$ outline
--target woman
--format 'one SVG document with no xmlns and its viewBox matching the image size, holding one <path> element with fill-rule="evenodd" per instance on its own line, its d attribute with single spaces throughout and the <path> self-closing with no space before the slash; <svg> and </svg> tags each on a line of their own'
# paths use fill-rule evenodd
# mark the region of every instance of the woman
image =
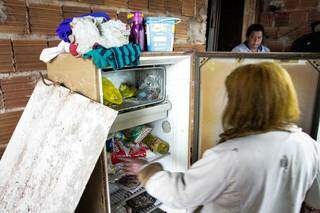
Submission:
<svg viewBox="0 0 320 213">
<path fill-rule="evenodd" d="M 138 175 L 139 179 L 145 186 L 147 192 L 167 205 L 176 208 L 187 208 L 190 213 L 198 208 L 202 212 L 229 212 L 227 213 L 238 212 L 252 213 L 256 212 L 271 213 L 299 213 L 303 201 L 315 208 L 320 208 L 320 145 L 294 124 L 299 119 L 299 112 L 296 93 L 289 75 L 284 69 L 275 63 L 265 62 L 258 64 L 250 64 L 238 67 L 228 76 L 225 82 L 228 96 L 228 102 L 224 111 L 222 120 L 224 131 L 220 136 L 220 144 L 206 151 L 202 159 L 192 165 L 190 169 L 184 173 L 175 173 L 163 170 L 161 164 L 157 163 L 146 164 L 138 160 L 127 163 L 126 168 L 127 173 Z"/>
<path fill-rule="evenodd" d="M 246 40 L 245 42 L 238 45 L 232 49 L 232 52 L 261 52 L 263 53 L 270 52 L 269 48 L 265 47 L 267 46 L 262 45 L 262 42 L 264 34 L 264 29 L 262 25 L 258 24 L 253 24 L 249 26 L 246 33 Z"/>
</svg>

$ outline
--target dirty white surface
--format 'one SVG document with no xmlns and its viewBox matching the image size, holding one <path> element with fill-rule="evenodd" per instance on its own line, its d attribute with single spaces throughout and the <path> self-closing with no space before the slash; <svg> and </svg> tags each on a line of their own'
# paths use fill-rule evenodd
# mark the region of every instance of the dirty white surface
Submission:
<svg viewBox="0 0 320 213">
<path fill-rule="evenodd" d="M 29 101 L 0 162 L 0 212 L 73 212 L 77 205 L 96 162 L 103 148 L 109 130 L 117 114 L 114 110 L 92 101 L 80 95 L 73 93 L 61 86 L 47 86 L 39 81 Z"/>
</svg>

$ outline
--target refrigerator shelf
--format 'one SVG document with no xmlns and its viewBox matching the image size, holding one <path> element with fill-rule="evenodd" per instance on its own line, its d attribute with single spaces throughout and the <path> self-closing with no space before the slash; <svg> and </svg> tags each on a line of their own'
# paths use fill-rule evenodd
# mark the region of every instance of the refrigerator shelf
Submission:
<svg viewBox="0 0 320 213">
<path fill-rule="evenodd" d="M 118 114 L 118 115 L 115 121 L 110 130 L 110 133 L 113 133 L 119 131 L 137 126 L 166 118 L 169 110 L 172 108 L 171 102 L 167 100 L 167 101 L 164 102 L 153 106 L 145 107 L 147 108 L 138 109 L 134 111 L 126 112 Z"/>
<path fill-rule="evenodd" d="M 140 209 L 136 211 L 133 210 L 132 212 L 147 213 L 151 213 L 155 210 L 159 208 L 159 205 L 160 207 L 162 203 L 160 201 L 156 200 L 156 202 L 152 205 L 142 209 Z"/>
<path fill-rule="evenodd" d="M 152 153 L 155 155 L 148 158 L 142 158 L 143 160 L 147 160 L 149 163 L 157 161 L 165 157 L 170 155 L 170 152 L 169 152 L 166 154 Z M 114 183 L 118 180 L 125 175 L 125 174 L 120 171 L 120 172 L 113 174 L 108 174 L 108 182 L 110 183 Z"/>
<path fill-rule="evenodd" d="M 118 206 L 131 199 L 139 195 L 144 192 L 145 192 L 145 188 L 143 187 L 138 187 L 134 192 L 126 191 L 125 189 L 119 188 L 120 189 L 110 194 L 110 199 L 111 207 L 113 210 L 117 208 Z"/>
<path fill-rule="evenodd" d="M 155 210 L 162 204 L 161 202 L 157 200 L 153 205 L 146 208 L 144 209 L 142 209 L 138 212 L 141 213 L 151 213 Z"/>
</svg>

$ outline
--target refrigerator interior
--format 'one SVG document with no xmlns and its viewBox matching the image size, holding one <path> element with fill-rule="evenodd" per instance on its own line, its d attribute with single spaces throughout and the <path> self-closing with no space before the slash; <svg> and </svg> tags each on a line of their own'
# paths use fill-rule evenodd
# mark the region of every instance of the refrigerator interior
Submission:
<svg viewBox="0 0 320 213">
<path fill-rule="evenodd" d="M 166 76 L 166 70 L 165 66 L 143 66 L 145 67 L 140 67 L 125 69 L 119 71 L 103 70 L 102 77 L 110 80 L 117 89 L 118 87 L 122 95 L 126 91 L 130 96 L 134 93 L 137 93 L 131 97 L 127 97 L 129 98 L 122 97 L 123 101 L 122 104 L 112 104 L 110 107 L 118 111 L 119 112 L 133 110 L 136 108 L 144 107 L 155 104 L 163 102 L 165 100 L 166 92 L 165 84 Z M 104 90 L 101 92 L 104 93 Z"/>
<path fill-rule="evenodd" d="M 132 85 L 141 80 L 141 76 L 145 78 L 147 72 L 156 73 L 163 77 L 164 88 L 161 92 L 160 98 L 153 103 L 146 104 L 142 102 L 137 102 L 137 105 L 131 105 L 127 108 L 120 109 L 118 117 L 122 117 L 124 125 L 119 125 L 110 132 L 115 132 L 139 125 L 146 124 L 152 128 L 152 134 L 167 142 L 170 145 L 169 154 L 162 156 L 158 154 L 146 160 L 160 162 L 166 170 L 178 172 L 186 171 L 188 167 L 190 154 L 189 137 L 190 86 L 191 74 L 191 55 L 185 56 L 168 56 L 142 57 L 140 66 L 132 70 L 113 72 L 108 73 L 102 71 L 100 76 L 107 76 L 114 84 L 116 88 L 123 82 L 131 82 Z M 107 200 L 109 212 L 120 212 L 125 210 L 121 207 L 129 200 L 137 196 L 142 196 L 145 190 L 139 186 L 134 190 L 129 191 L 115 183 L 118 180 L 123 176 L 121 172 L 114 174 L 107 174 L 108 178 L 107 191 L 108 193 Z M 130 114 L 141 114 L 142 117 L 148 117 L 150 112 L 155 108 L 165 104 L 170 104 L 170 108 L 163 108 L 165 111 L 165 116 L 160 119 L 155 118 L 149 122 L 140 122 L 135 118 L 131 118 Z M 170 212 L 182 212 L 180 211 L 171 209 L 165 206 L 161 205 L 161 209 Z M 145 210 L 140 210 L 140 212 L 149 212 L 154 208 L 150 208 Z M 111 161 L 107 159 L 106 172 Z M 160 205 L 160 201 L 156 201 L 155 206 Z M 117 106 L 110 106 L 113 108 L 117 109 Z M 106 153 L 106 156 L 110 155 L 110 153 Z M 100 97 L 101 103 L 103 97 Z M 144 113 L 140 112 L 144 109 Z M 116 120 L 115 125 L 118 125 Z M 100 88 L 102 86 L 100 81 Z"/>
<path fill-rule="evenodd" d="M 316 139 L 317 125 L 316 123 L 319 123 L 319 109 L 316 109 L 319 103 L 319 94 L 316 93 L 319 89 L 319 69 L 316 68 L 314 60 L 300 59 L 276 59 L 276 57 L 271 56 L 268 58 L 245 58 L 225 57 L 221 58 L 212 56 L 214 57 L 200 57 L 200 82 L 199 121 L 199 132 L 198 139 L 199 143 L 198 152 L 198 157 L 201 157 L 205 150 L 213 146 L 218 142 L 220 133 L 222 133 L 222 128 L 221 119 L 227 99 L 224 83 L 226 77 L 234 69 L 238 66 L 249 63 L 258 63 L 264 61 L 270 61 L 278 63 L 286 69 L 292 78 L 297 94 L 301 112 L 301 117 L 298 124 L 304 131 L 312 136 Z"/>
</svg>

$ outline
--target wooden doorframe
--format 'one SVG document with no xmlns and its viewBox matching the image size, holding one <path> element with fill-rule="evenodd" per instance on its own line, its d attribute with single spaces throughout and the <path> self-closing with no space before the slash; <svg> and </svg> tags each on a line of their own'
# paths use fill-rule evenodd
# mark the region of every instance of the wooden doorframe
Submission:
<svg viewBox="0 0 320 213">
<path fill-rule="evenodd" d="M 221 1 L 223 0 L 209 0 L 208 7 L 208 12 L 207 27 L 207 31 L 206 35 L 207 39 L 207 51 L 217 51 L 218 47 L 218 41 L 219 33 L 220 21 L 221 5 Z"/>
<path fill-rule="evenodd" d="M 242 41 L 245 41 L 246 39 L 246 31 L 248 27 L 252 24 L 257 23 L 259 23 L 259 16 L 261 9 L 262 5 L 262 0 L 245 0 L 244 3 L 243 21 L 242 30 L 242 37 L 241 35 Z"/>
</svg>

